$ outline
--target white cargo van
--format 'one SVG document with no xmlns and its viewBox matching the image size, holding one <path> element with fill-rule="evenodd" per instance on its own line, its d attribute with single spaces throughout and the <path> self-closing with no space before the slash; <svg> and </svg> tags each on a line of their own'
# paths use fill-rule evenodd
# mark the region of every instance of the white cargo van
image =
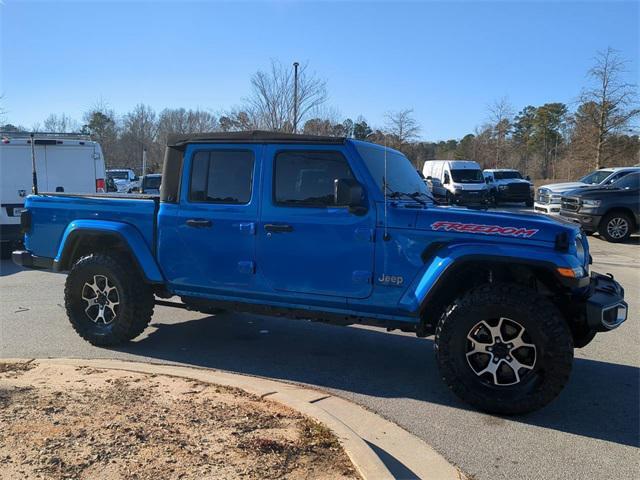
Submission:
<svg viewBox="0 0 640 480">
<path fill-rule="evenodd" d="M 463 160 L 431 160 L 425 162 L 422 173 L 426 179 L 434 178 L 439 180 L 447 191 L 447 196 L 450 203 L 465 204 L 483 204 L 488 202 L 488 196 L 489 190 L 479 164 L 475 161 Z"/>
<path fill-rule="evenodd" d="M 105 191 L 105 165 L 100 145 L 83 135 L 69 134 L 35 133 L 34 140 L 38 186 L 40 192 L 100 193 Z M 22 238 L 19 229 L 20 216 L 26 196 L 30 194 L 32 189 L 32 158 L 30 133 L 0 132 L 0 231 L 1 253 L 3 258 L 8 258 L 15 243 Z"/>
</svg>

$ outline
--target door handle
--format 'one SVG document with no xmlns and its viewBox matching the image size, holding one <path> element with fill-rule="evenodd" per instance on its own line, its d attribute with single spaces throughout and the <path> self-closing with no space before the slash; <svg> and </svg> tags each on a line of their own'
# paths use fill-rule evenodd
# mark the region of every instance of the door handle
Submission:
<svg viewBox="0 0 640 480">
<path fill-rule="evenodd" d="M 264 227 L 265 231 L 270 232 L 278 233 L 291 232 L 293 231 L 293 226 L 286 224 L 265 224 Z"/>
<path fill-rule="evenodd" d="M 185 222 L 187 226 L 197 228 L 205 228 L 213 226 L 211 220 L 195 219 L 189 219 Z"/>
</svg>

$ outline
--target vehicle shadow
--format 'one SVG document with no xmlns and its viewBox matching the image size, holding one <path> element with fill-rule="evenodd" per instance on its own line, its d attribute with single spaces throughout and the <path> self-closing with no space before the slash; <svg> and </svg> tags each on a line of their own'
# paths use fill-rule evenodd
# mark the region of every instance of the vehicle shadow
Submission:
<svg viewBox="0 0 640 480">
<path fill-rule="evenodd" d="M 471 409 L 447 390 L 439 376 L 433 352 L 433 341 L 406 335 L 389 334 L 381 330 L 335 326 L 309 322 L 231 313 L 178 323 L 152 323 L 153 330 L 148 336 L 117 350 L 130 354 L 192 365 L 313 385 L 329 389 L 386 398 L 408 398 L 463 409 Z M 542 410 L 525 416 L 511 417 L 514 421 L 627 445 L 638 446 L 640 434 L 640 368 L 577 358 L 570 382 L 557 400 Z"/>
<path fill-rule="evenodd" d="M 25 269 L 15 264 L 10 260 L 0 260 L 0 277 L 7 276 L 14 274 Z"/>
</svg>

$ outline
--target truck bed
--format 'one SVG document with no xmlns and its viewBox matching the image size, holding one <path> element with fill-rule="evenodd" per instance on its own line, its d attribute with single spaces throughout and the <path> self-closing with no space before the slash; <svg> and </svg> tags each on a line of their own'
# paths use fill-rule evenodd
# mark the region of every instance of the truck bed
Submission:
<svg viewBox="0 0 640 480">
<path fill-rule="evenodd" d="M 79 220 L 90 220 L 115 221 L 127 223 L 136 228 L 143 237 L 148 247 L 153 251 L 155 229 L 159 197 L 154 195 L 109 193 L 97 194 L 43 193 L 37 195 L 32 195 L 27 198 L 25 206 L 31 213 L 31 227 L 33 235 L 28 236 L 25 247 L 35 255 L 50 258 L 56 257 L 59 244 L 65 231 L 71 222 Z"/>
</svg>

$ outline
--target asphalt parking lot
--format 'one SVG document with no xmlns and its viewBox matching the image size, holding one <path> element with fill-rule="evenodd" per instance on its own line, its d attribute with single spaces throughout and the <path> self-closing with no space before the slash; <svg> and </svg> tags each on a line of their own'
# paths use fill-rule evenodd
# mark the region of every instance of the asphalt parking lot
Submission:
<svg viewBox="0 0 640 480">
<path fill-rule="evenodd" d="M 640 381 L 640 238 L 634 237 L 629 244 L 611 245 L 595 236 L 590 238 L 595 271 L 613 273 L 625 288 L 630 308 L 630 320 L 616 331 L 600 335 L 587 347 L 577 351 L 571 381 L 558 399 L 543 410 L 523 417 L 505 418 L 476 413 L 449 393 L 437 375 L 432 340 L 372 328 L 335 326 L 249 315 L 227 314 L 212 316 L 158 306 L 151 324 L 143 336 L 125 347 L 114 349 L 95 348 L 81 340 L 70 327 L 63 308 L 64 274 L 21 270 L 5 260 L 0 266 L 0 357 L 64 357 L 119 358 L 193 365 L 314 385 L 364 405 L 424 439 L 463 470 L 478 479 L 640 479 Z M 397 476 L 412 476 L 396 466 Z"/>
</svg>

